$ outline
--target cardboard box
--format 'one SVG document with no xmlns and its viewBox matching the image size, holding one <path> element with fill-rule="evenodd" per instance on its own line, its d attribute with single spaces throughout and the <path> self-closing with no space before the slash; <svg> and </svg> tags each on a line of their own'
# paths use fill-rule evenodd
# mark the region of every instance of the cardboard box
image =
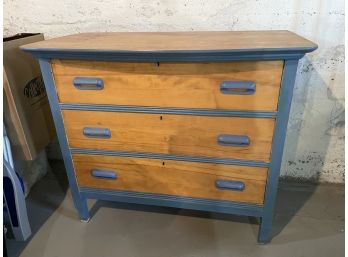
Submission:
<svg viewBox="0 0 348 257">
<path fill-rule="evenodd" d="M 3 69 L 4 77 L 3 81 L 4 95 L 4 123 L 9 137 L 14 158 L 20 160 L 33 160 L 55 136 L 55 130 L 45 88 L 38 63 L 30 54 L 26 53 L 19 49 L 20 46 L 26 44 L 38 41 L 44 40 L 43 34 L 17 34 L 17 35 L 3 39 Z"/>
</svg>

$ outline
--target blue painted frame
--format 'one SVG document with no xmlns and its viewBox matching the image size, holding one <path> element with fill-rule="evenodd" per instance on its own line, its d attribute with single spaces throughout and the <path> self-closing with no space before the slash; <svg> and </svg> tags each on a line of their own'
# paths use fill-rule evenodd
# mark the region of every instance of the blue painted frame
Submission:
<svg viewBox="0 0 348 257">
<path fill-rule="evenodd" d="M 86 198 L 174 207 L 260 217 L 260 226 L 258 239 L 261 244 L 269 241 L 277 192 L 278 181 L 292 97 L 298 61 L 306 53 L 314 50 L 318 47 L 311 48 L 273 49 L 260 49 L 224 51 L 172 51 L 168 52 L 162 51 L 151 52 L 123 51 L 87 51 L 51 49 L 24 49 L 39 58 L 40 65 L 47 91 L 68 177 L 74 203 L 81 220 L 89 220 Z M 102 105 L 74 104 L 59 104 L 49 60 L 54 58 L 65 59 L 77 59 L 111 61 L 134 61 L 167 62 L 177 61 L 181 62 L 210 61 L 263 60 L 285 60 L 279 100 L 278 112 L 231 110 L 196 109 L 178 108 L 162 108 L 158 107 Z M 91 149 L 69 148 L 64 128 L 61 110 L 83 110 L 121 112 L 158 113 L 168 114 L 245 117 L 276 118 L 275 132 L 273 138 L 271 159 L 270 163 L 229 159 L 167 155 L 161 154 L 106 151 Z M 188 161 L 223 163 L 229 165 L 243 165 L 259 167 L 269 167 L 268 179 L 266 188 L 264 205 L 258 205 L 227 201 L 221 201 L 159 194 L 141 193 L 125 191 L 87 188 L 83 187 L 79 188 L 75 176 L 72 158 L 73 153 L 80 154 L 98 154 L 115 156 L 166 159 Z"/>
<path fill-rule="evenodd" d="M 260 224 L 258 241 L 261 243 L 267 243 L 270 239 L 270 233 L 272 225 L 275 204 L 277 195 L 278 183 L 283 151 L 287 128 L 293 93 L 298 63 L 298 60 L 286 60 L 284 64 L 278 108 L 278 115 L 276 119 L 276 124 L 273 138 L 271 160 L 266 188 L 264 204 L 264 212 L 261 218 L 261 224 Z"/>
<path fill-rule="evenodd" d="M 51 108 L 53 118 L 55 125 L 60 146 L 66 170 L 73 200 L 75 206 L 78 211 L 80 219 L 85 221 L 89 221 L 89 215 L 87 203 L 86 198 L 80 194 L 77 183 L 74 171 L 73 163 L 65 131 L 62 117 L 57 94 L 55 87 L 52 73 L 51 66 L 48 59 L 39 59 L 39 62 L 45 85 L 48 98 Z"/>
<path fill-rule="evenodd" d="M 193 62 L 212 61 L 216 62 L 221 61 L 252 60 L 276 60 L 299 59 L 303 57 L 305 53 L 313 51 L 318 47 L 273 48 L 261 49 L 244 49 L 199 51 L 197 50 L 158 51 L 133 51 L 111 50 L 106 50 L 98 51 L 86 49 L 48 49 L 24 48 L 21 50 L 29 52 L 39 59 L 66 59 L 89 60 L 112 61 L 119 61 L 128 62 L 132 61 L 137 62 Z"/>
</svg>

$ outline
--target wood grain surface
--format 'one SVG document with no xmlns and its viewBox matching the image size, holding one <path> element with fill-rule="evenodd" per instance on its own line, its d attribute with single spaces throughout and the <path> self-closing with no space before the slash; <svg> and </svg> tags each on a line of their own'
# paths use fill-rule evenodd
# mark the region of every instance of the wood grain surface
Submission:
<svg viewBox="0 0 348 257">
<path fill-rule="evenodd" d="M 272 111 L 276 112 L 283 66 L 283 61 L 258 61 L 252 62 L 246 61 L 214 63 L 132 63 L 87 61 L 53 60 L 52 64 L 53 74 L 58 93 L 59 101 L 65 103 L 78 103 L 149 106 L 195 108 L 230 109 Z M 241 81 L 248 80 L 256 82 L 256 93 L 249 95 L 225 94 L 220 91 L 220 84 L 226 80 L 234 80 Z M 104 90 L 79 90 L 72 84 L 75 77 L 101 78 L 104 82 Z"/>
<path fill-rule="evenodd" d="M 57 51 L 66 50 L 113 51 L 190 51 L 194 50 L 201 51 L 212 51 L 223 50 L 227 51 L 240 50 L 263 50 L 286 49 L 313 48 L 318 47 L 314 43 L 292 32 L 283 30 L 273 31 L 220 31 L 211 32 L 207 31 L 203 32 L 121 32 L 89 33 L 81 33 L 52 39 L 29 44 L 21 47 L 25 49 L 49 49 Z"/>
<path fill-rule="evenodd" d="M 65 110 L 62 113 L 70 147 L 127 151 L 146 152 L 181 155 L 216 157 L 265 161 L 269 162 L 274 125 L 274 119 L 254 118 L 222 117 L 195 116 L 187 115 L 171 115 L 112 112 Z M 224 146 L 217 144 L 217 137 L 221 134 L 240 135 L 249 136 L 250 140 L 250 146 L 244 147 Z M 111 132 L 111 138 L 107 139 L 99 139 L 87 137 L 83 134 L 83 127 L 104 128 L 108 128 Z"/>
<path fill-rule="evenodd" d="M 78 184 L 81 187 L 89 187 L 107 189 L 115 189 L 139 192 L 154 193 L 203 198 L 211 199 L 236 201 L 263 204 L 265 186 L 267 175 L 267 168 L 260 168 L 241 166 L 187 162 L 138 158 L 131 158 L 93 155 L 73 154 L 73 158 Z M 215 188 L 215 181 L 217 180 L 242 181 L 245 185 L 245 189 L 242 191 L 224 190 Z M 111 170 L 117 173 L 117 180 L 100 179 L 91 176 L 92 169 L 102 169 Z"/>
</svg>

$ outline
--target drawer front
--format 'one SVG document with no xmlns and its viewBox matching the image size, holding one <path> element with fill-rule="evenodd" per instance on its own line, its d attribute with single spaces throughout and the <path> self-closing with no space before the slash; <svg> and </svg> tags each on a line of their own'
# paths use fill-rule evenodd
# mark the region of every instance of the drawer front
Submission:
<svg viewBox="0 0 348 257">
<path fill-rule="evenodd" d="M 195 108 L 254 110 L 275 111 L 277 107 L 280 84 L 283 66 L 283 61 L 270 61 L 206 63 L 133 63 L 57 60 L 52 60 L 52 68 L 60 102 L 67 103 L 101 104 L 122 105 Z"/>
<path fill-rule="evenodd" d="M 73 159 L 78 185 L 81 187 L 88 187 L 106 189 L 114 189 L 138 192 L 165 194 L 190 197 L 246 202 L 259 204 L 263 203 L 266 179 L 267 177 L 267 168 L 261 168 L 241 166 L 188 162 L 138 158 L 131 158 L 93 155 L 73 154 Z"/>
<path fill-rule="evenodd" d="M 217 117 L 182 115 L 171 115 L 111 112 L 65 110 L 62 113 L 70 147 L 124 151 L 130 151 L 182 155 L 230 158 L 263 161 L 269 161 L 275 119 L 227 117 Z"/>
</svg>

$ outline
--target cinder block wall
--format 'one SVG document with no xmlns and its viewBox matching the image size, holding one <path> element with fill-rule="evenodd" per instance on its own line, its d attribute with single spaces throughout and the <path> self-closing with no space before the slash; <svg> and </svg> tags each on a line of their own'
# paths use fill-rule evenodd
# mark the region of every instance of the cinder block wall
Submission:
<svg viewBox="0 0 348 257">
<path fill-rule="evenodd" d="M 173 31 L 228 30 L 271 30 L 284 29 L 291 30 L 319 44 L 319 49 L 301 60 L 293 102 L 281 174 L 297 179 L 330 182 L 344 182 L 344 15 L 344 0 L 329 1 L 325 0 L 271 0 L 267 1 L 255 0 L 219 0 L 209 1 L 203 0 L 153 1 L 137 0 L 133 1 L 123 0 L 99 0 L 93 1 L 77 0 L 73 1 L 63 0 L 4 0 L 4 36 L 22 32 L 43 32 L 47 38 L 82 32 L 113 31 Z"/>
</svg>

